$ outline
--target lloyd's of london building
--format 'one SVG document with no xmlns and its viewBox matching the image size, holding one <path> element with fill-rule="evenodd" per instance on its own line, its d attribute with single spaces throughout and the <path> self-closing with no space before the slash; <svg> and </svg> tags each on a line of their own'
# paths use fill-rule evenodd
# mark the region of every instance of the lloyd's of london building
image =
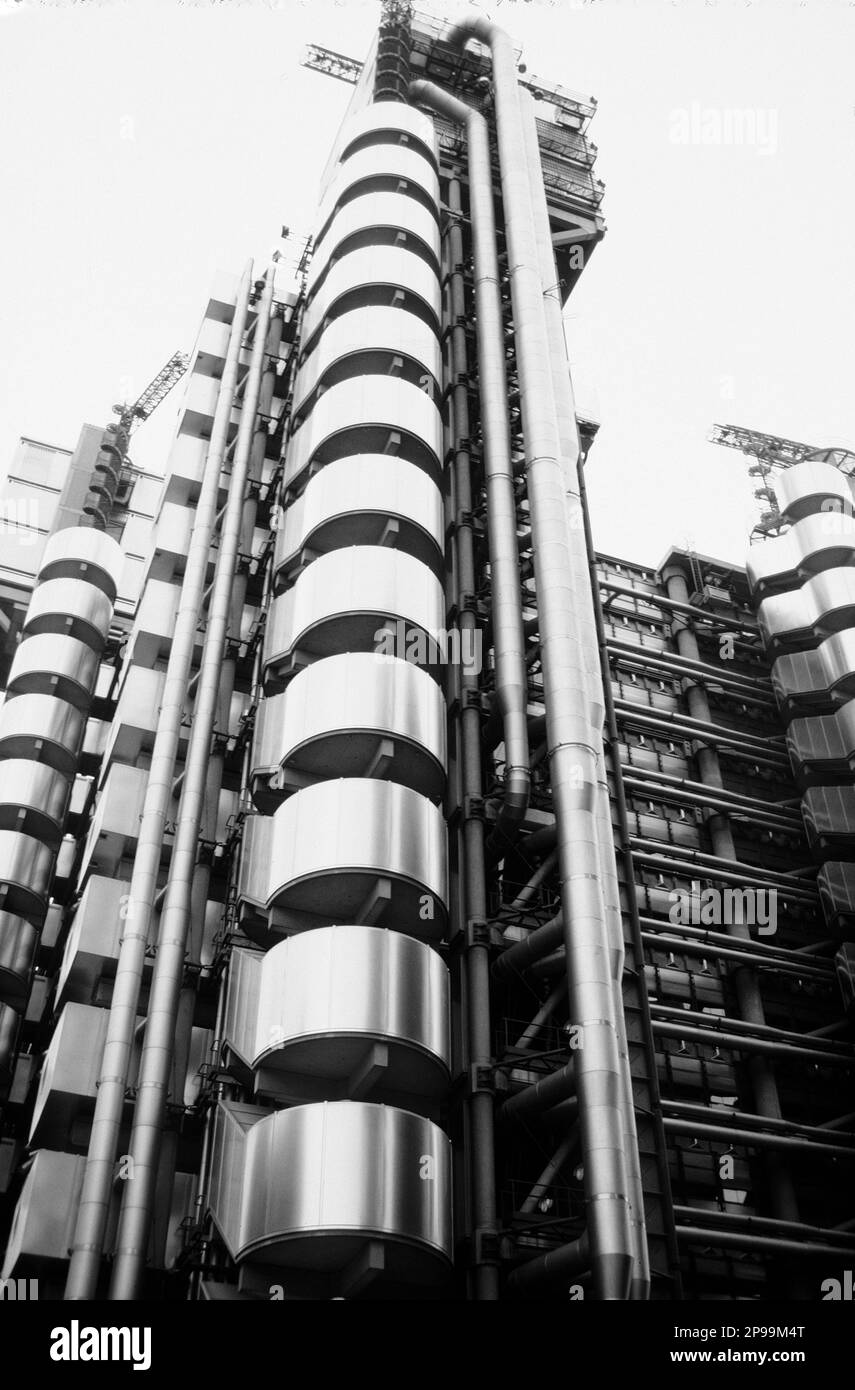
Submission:
<svg viewBox="0 0 855 1390">
<path fill-rule="evenodd" d="M 593 104 L 527 75 L 508 36 L 481 18 L 454 29 L 388 3 L 326 171 L 306 272 L 295 292 L 279 289 L 273 265 L 217 282 L 204 313 L 162 486 L 131 471 L 123 427 L 86 428 L 73 454 L 25 442 L 5 496 L 30 506 L 5 527 L 0 582 L 4 699 L 0 712 L 0 1149 L 5 1280 L 37 1280 L 42 1299 L 822 1299 L 855 1260 L 853 977 L 855 970 L 855 533 L 847 454 L 805 451 L 768 486 L 777 532 L 752 548 L 746 571 L 675 549 L 657 570 L 597 554 L 587 520 L 583 467 L 594 429 L 577 419 L 562 332 L 562 305 L 603 230 L 586 128 Z"/>
</svg>

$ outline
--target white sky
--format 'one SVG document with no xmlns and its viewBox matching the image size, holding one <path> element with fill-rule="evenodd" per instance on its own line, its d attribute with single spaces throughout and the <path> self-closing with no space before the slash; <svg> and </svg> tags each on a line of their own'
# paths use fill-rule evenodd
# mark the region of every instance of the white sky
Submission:
<svg viewBox="0 0 855 1390">
<path fill-rule="evenodd" d="M 567 306 L 566 325 L 581 407 L 592 406 L 603 423 L 588 468 L 597 546 L 654 565 L 673 542 L 740 564 L 755 511 L 741 455 L 705 442 L 712 421 L 737 423 L 814 443 L 855 445 L 853 374 L 855 179 L 855 4 L 842 0 L 588 0 L 500 0 L 484 7 L 522 46 L 529 71 L 598 98 L 590 135 L 598 146 L 608 231 Z M 252 3 L 11 3 L 0 0 L 0 434 L 0 471 L 5 471 L 20 434 L 72 448 L 83 420 L 106 421 L 114 401 L 134 398 L 176 348 L 190 348 L 215 268 L 239 269 L 249 254 L 266 261 L 282 226 L 311 231 L 318 177 L 352 89 L 298 66 L 307 41 L 363 58 L 379 13 L 377 0 L 256 0 Z M 134 461 L 162 467 L 181 387 L 135 438 Z M 756 112 L 756 143 L 708 142 L 727 112 Z M 420 7 L 441 16 L 468 6 L 425 0 Z M 679 143 L 681 111 L 702 140 Z"/>
</svg>

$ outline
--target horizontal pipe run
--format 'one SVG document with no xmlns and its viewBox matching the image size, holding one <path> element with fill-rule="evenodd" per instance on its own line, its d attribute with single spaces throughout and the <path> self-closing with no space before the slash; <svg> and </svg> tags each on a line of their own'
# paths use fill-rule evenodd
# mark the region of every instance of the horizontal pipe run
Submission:
<svg viewBox="0 0 855 1390">
<path fill-rule="evenodd" d="M 734 620 L 728 616 L 715 614 L 691 604 L 666 597 L 658 593 L 642 593 L 613 581 L 600 579 L 598 587 L 619 596 L 630 597 L 640 602 L 671 611 L 705 619 L 724 626 L 730 631 L 737 631 L 748 636 L 759 635 L 758 624 Z M 604 613 L 608 614 L 610 610 L 608 605 L 604 605 Z"/>
<path fill-rule="evenodd" d="M 834 971 L 811 967 L 801 968 L 795 962 L 778 960 L 756 955 L 752 950 L 738 951 L 738 938 L 731 938 L 734 944 L 733 949 L 691 941 L 685 942 L 676 938 L 662 941 L 652 933 L 642 933 L 643 938 L 654 949 L 674 951 L 681 951 L 693 948 L 693 953 L 715 959 L 731 960 L 737 968 L 751 967 L 789 973 L 803 979 L 817 979 L 829 982 L 834 981 Z M 527 967 L 533 978 L 551 978 L 563 965 L 563 947 L 538 958 Z M 691 928 L 675 928 L 675 930 L 691 931 Z M 697 931 L 698 936 L 704 936 L 703 932 Z"/>
<path fill-rule="evenodd" d="M 803 978 L 830 980 L 834 979 L 834 971 L 810 966 L 801 966 L 796 962 L 784 959 L 769 958 L 750 951 L 742 951 L 706 942 L 661 935 L 653 932 L 642 932 L 642 940 L 654 950 L 685 953 L 734 963 L 739 967 L 750 965 L 756 968 L 790 974 Z"/>
<path fill-rule="evenodd" d="M 732 1124 L 736 1133 L 741 1128 L 768 1130 L 793 1137 L 802 1136 L 808 1140 L 824 1143 L 826 1130 L 823 1126 L 816 1126 L 801 1124 L 787 1120 L 722 1108 L 715 1113 Z M 692 1119 L 702 1123 L 707 1123 L 711 1112 L 710 1107 L 698 1103 L 669 1100 L 663 1102 L 663 1109 L 670 1115 Z M 850 1142 L 855 1151 L 855 1133 L 838 1133 L 836 1137 Z M 855 1120 L 855 1116 L 848 1116 L 849 1122 Z"/>
<path fill-rule="evenodd" d="M 644 781 L 625 773 L 624 782 L 629 789 L 651 799 L 661 799 L 667 803 L 683 804 L 739 819 L 749 818 L 753 824 L 760 824 L 777 833 L 803 834 L 803 824 L 800 817 L 787 819 L 763 811 L 733 804 L 712 791 L 702 794 L 678 787 Z"/>
<path fill-rule="evenodd" d="M 809 1063 L 836 1066 L 855 1067 L 855 1059 L 822 1052 L 812 1048 L 801 1047 L 733 1033 L 713 1032 L 706 1029 L 659 1020 L 653 1020 L 652 1028 L 655 1035 L 682 1041 L 691 1041 L 703 1046 L 757 1054 L 790 1061 L 802 1065 Z"/>
<path fill-rule="evenodd" d="M 694 1011 L 680 1009 L 651 1001 L 651 1013 L 663 1019 L 685 1019 L 688 1023 L 702 1027 L 711 1026 L 710 1031 L 715 1032 L 720 1025 L 724 1031 L 748 1036 L 789 1043 L 799 1047 L 804 1041 L 810 1041 L 816 1050 L 841 1057 L 849 1057 L 855 1064 L 855 1049 L 851 1045 L 825 1040 L 816 1041 L 813 1035 L 801 1034 L 793 1030 L 779 1029 L 769 1025 Z"/>
<path fill-rule="evenodd" d="M 759 797 L 753 797 L 724 788 L 712 787 L 706 783 L 622 763 L 621 768 L 625 782 L 630 775 L 633 780 L 662 786 L 663 790 L 667 788 L 696 792 L 700 794 L 712 792 L 720 802 L 730 804 L 736 809 L 745 809 L 753 812 L 768 813 L 780 819 L 790 821 L 794 824 L 802 825 L 799 799 L 790 804 L 771 802 Z"/>
<path fill-rule="evenodd" d="M 724 1143 L 729 1147 L 759 1148 L 786 1150 L 814 1157 L 855 1160 L 855 1150 L 838 1145 L 808 1142 L 802 1137 L 797 1138 L 764 1131 L 751 1132 L 742 1130 L 737 1133 L 723 1126 L 709 1125 L 689 1120 L 664 1117 L 663 1123 L 666 1133 L 679 1134 L 689 1137 Z"/>
<path fill-rule="evenodd" d="M 754 886 L 765 889 L 781 886 L 791 901 L 802 902 L 814 905 L 817 901 L 817 893 L 794 885 L 792 881 L 781 883 L 781 876 L 775 875 L 764 879 L 755 871 L 749 871 L 739 874 L 691 859 L 651 854 L 633 848 L 632 853 L 635 861 L 660 871 L 690 878 L 706 878 L 748 887 Z"/>
<path fill-rule="evenodd" d="M 790 1254 L 797 1257 L 839 1259 L 845 1252 L 838 1247 L 816 1243 L 761 1236 L 751 1233 L 729 1232 L 677 1225 L 676 1230 L 677 1240 L 683 1244 L 699 1245 L 746 1250 L 758 1253 L 775 1255 Z"/>
<path fill-rule="evenodd" d="M 767 739 L 685 714 L 643 709 L 630 701 L 615 699 L 615 710 L 619 717 L 627 722 L 664 729 L 672 739 L 677 732 L 688 740 L 702 742 L 706 739 L 714 739 L 718 748 L 723 746 L 733 748 L 747 758 L 766 759 L 769 763 L 789 770 L 790 762 L 783 738 L 771 737 Z"/>
<path fill-rule="evenodd" d="M 712 867 L 729 869 L 738 872 L 747 871 L 757 874 L 758 866 L 745 864 L 741 861 L 724 856 L 680 846 L 676 846 L 680 853 L 701 865 L 707 864 Z M 784 872 L 771 870 L 762 870 L 764 881 L 787 888 L 792 887 L 792 881 L 789 875 L 792 871 Z M 633 847 L 653 850 L 666 847 L 662 842 L 647 837 L 631 836 L 631 843 Z M 812 871 L 815 866 L 810 866 Z"/>
<path fill-rule="evenodd" d="M 655 932 L 663 932 L 685 934 L 698 940 L 731 947 L 737 952 L 741 949 L 739 938 L 733 937 L 726 933 L 713 931 L 706 928 L 674 923 L 663 919 L 643 916 L 640 919 L 641 926 L 648 928 Z M 774 964 L 777 959 L 790 960 L 795 964 L 804 959 L 802 949 L 791 949 L 770 945 L 753 940 L 745 943 L 744 949 L 754 955 L 769 959 L 769 963 Z M 831 977 L 834 973 L 833 966 L 829 966 L 827 973 Z"/>
<path fill-rule="evenodd" d="M 727 687 L 744 689 L 746 698 L 751 698 L 778 709 L 773 696 L 765 697 L 759 694 L 756 683 L 749 677 L 737 672 L 724 671 L 710 663 L 673 652 L 654 653 L 635 644 L 622 642 L 616 639 L 606 638 L 606 647 L 609 654 L 617 658 L 617 665 L 634 665 L 643 670 L 651 669 L 662 670 L 669 674 L 684 677 L 695 675 L 705 675 Z"/>
</svg>

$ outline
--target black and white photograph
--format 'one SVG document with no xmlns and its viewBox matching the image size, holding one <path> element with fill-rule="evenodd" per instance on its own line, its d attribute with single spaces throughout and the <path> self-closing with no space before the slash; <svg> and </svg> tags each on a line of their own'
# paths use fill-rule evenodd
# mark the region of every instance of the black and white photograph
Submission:
<svg viewBox="0 0 855 1390">
<path fill-rule="evenodd" d="M 180 1334 L 205 1343 L 200 1383 L 251 1342 L 260 1359 L 300 1332 L 383 1328 L 367 1304 L 509 1304 L 490 1341 L 527 1341 L 547 1327 L 617 1374 L 706 1365 L 799 1366 L 819 1384 L 835 1337 L 844 1366 L 855 1293 L 855 284 L 855 2 L 827 0 L 0 0 L 0 1272 L 0 1334 L 27 1335 L 33 1366 L 50 1379 L 131 1370 L 165 1377 Z M 283 1303 L 363 1305 L 305 1314 Z"/>
</svg>

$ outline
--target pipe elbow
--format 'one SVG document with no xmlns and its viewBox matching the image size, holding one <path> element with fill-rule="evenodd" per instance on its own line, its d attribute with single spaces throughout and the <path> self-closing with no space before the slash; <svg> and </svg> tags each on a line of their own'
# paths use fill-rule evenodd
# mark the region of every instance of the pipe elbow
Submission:
<svg viewBox="0 0 855 1390">
<path fill-rule="evenodd" d="M 421 102 L 424 104 L 430 104 L 430 96 L 434 85 L 423 79 L 412 79 L 408 85 L 408 97 L 411 102 Z"/>
<path fill-rule="evenodd" d="M 485 17 L 473 15 L 456 22 L 450 26 L 445 35 L 445 41 L 453 47 L 462 48 L 471 40 L 475 39 L 491 47 L 498 38 L 509 38 L 504 30 Z"/>
<path fill-rule="evenodd" d="M 468 125 L 470 116 L 470 108 L 462 101 L 425 79 L 415 79 L 409 83 L 408 94 L 411 102 L 419 102 L 459 124 Z"/>
</svg>

